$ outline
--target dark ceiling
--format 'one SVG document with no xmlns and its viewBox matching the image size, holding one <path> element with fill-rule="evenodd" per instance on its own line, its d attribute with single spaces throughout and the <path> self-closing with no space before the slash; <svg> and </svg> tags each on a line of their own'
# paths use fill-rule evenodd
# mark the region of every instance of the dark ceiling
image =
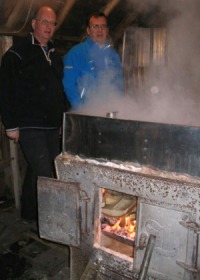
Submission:
<svg viewBox="0 0 200 280">
<path fill-rule="evenodd" d="M 52 7 L 57 11 L 58 17 L 58 23 L 57 30 L 54 36 L 55 41 L 60 49 L 65 52 L 75 44 L 79 42 L 84 38 L 85 32 L 85 20 L 88 14 L 94 11 L 103 11 L 108 17 L 111 36 L 116 47 L 121 44 L 124 32 L 131 25 L 143 27 L 160 27 L 167 24 L 167 22 L 175 13 L 170 8 L 166 9 L 166 4 L 161 9 L 160 0 L 109 0 L 8 0 L 0 0 L 0 35 L 11 35 L 15 37 L 19 37 L 24 36 L 31 31 L 31 19 L 38 8 L 43 5 L 48 5 Z"/>
</svg>

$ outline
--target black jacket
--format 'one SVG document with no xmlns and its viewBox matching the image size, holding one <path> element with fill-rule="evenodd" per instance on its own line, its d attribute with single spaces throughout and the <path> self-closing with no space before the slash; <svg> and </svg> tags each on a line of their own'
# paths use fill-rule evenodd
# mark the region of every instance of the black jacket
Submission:
<svg viewBox="0 0 200 280">
<path fill-rule="evenodd" d="M 33 36 L 31 33 L 30 35 L 20 43 L 12 46 L 5 54 L 2 59 L 0 71 L 0 106 L 3 123 L 6 129 L 23 128 L 29 127 L 36 128 L 43 128 L 58 127 L 61 125 L 63 112 L 66 111 L 66 99 L 64 94 L 62 82 L 63 74 L 63 64 L 61 56 L 56 52 L 51 41 L 48 45 L 48 53 L 46 53 L 41 46 Z"/>
</svg>

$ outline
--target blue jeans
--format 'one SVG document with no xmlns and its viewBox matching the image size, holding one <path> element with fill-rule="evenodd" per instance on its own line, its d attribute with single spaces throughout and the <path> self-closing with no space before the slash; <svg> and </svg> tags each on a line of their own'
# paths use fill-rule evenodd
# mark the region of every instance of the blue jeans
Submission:
<svg viewBox="0 0 200 280">
<path fill-rule="evenodd" d="M 20 129 L 20 137 L 19 141 L 22 151 L 27 162 L 27 169 L 24 181 L 22 188 L 21 207 L 21 214 L 22 218 L 34 220 L 38 219 L 37 218 L 37 180 L 38 176 L 49 177 L 54 177 L 54 160 L 56 156 L 60 153 L 60 144 L 59 129 Z"/>
</svg>

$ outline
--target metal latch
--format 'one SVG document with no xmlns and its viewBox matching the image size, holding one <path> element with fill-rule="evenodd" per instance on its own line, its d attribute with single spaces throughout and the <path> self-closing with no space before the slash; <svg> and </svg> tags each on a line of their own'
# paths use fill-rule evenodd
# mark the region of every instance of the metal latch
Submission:
<svg viewBox="0 0 200 280">
<path fill-rule="evenodd" d="M 146 248 L 147 244 L 148 235 L 145 233 L 141 233 L 139 240 L 139 246 L 135 248 L 138 249 L 142 250 Z"/>
<path fill-rule="evenodd" d="M 85 202 L 85 228 L 84 233 L 87 235 L 89 235 L 90 231 L 88 224 L 88 203 L 90 202 L 90 198 L 87 193 L 86 191 L 82 190 L 81 189 L 80 195 L 80 199 Z"/>
</svg>

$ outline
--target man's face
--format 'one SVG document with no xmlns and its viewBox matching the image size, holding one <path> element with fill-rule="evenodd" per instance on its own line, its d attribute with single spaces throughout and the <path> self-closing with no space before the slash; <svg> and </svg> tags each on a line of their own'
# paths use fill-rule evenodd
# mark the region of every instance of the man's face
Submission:
<svg viewBox="0 0 200 280">
<path fill-rule="evenodd" d="M 47 7 L 45 7 L 41 9 L 35 19 L 32 20 L 32 27 L 34 32 L 34 36 L 42 45 L 46 45 L 48 42 L 52 37 L 54 33 L 56 24 L 56 15 L 54 12 L 54 11 Z"/>
<path fill-rule="evenodd" d="M 105 18 L 104 17 L 100 17 L 96 18 L 95 17 L 91 17 L 90 21 L 90 25 L 87 28 L 87 33 L 91 39 L 92 40 L 97 43 L 101 45 L 106 41 L 108 35 L 109 29 L 107 26 L 107 22 Z"/>
</svg>

